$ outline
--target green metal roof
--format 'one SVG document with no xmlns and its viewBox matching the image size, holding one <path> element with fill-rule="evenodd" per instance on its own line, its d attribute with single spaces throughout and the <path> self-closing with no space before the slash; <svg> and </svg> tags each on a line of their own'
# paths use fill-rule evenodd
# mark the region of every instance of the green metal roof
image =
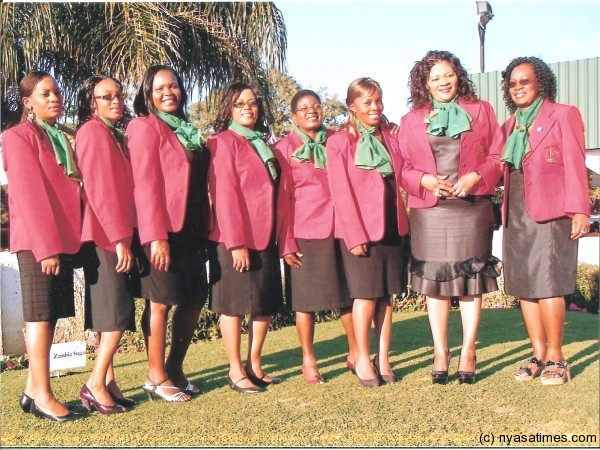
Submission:
<svg viewBox="0 0 600 450">
<path fill-rule="evenodd" d="M 577 106 L 581 113 L 585 124 L 586 149 L 596 149 L 600 147 L 600 57 L 549 64 L 557 79 L 557 102 Z M 491 103 L 501 125 L 507 119 L 509 115 L 503 100 L 500 86 L 501 78 L 501 71 L 471 74 L 471 78 L 477 88 L 477 92 L 480 98 Z"/>
</svg>

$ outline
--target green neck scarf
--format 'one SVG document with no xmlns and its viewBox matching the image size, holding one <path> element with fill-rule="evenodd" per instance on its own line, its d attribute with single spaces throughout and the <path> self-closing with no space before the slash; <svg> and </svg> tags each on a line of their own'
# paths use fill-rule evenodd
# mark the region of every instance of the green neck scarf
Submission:
<svg viewBox="0 0 600 450">
<path fill-rule="evenodd" d="M 327 165 L 326 158 L 326 150 L 324 145 L 326 140 L 326 128 L 323 124 L 319 130 L 314 141 L 308 135 L 303 132 L 296 126 L 295 131 L 302 141 L 303 145 L 294 151 L 294 152 L 291 156 L 295 159 L 301 162 L 310 162 L 314 159 L 315 168 L 320 169 L 326 169 Z"/>
<path fill-rule="evenodd" d="M 57 123 L 50 125 L 46 122 L 40 119 L 36 118 L 36 122 L 41 126 L 46 133 L 51 143 L 56 159 L 57 163 L 63 167 L 66 175 L 78 181 L 81 185 L 82 181 L 74 160 L 73 152 L 69 140 L 59 128 Z"/>
<path fill-rule="evenodd" d="M 229 129 L 244 137 L 251 143 L 266 166 L 273 181 L 277 181 L 278 177 L 278 173 L 274 163 L 275 158 L 274 157 L 273 151 L 270 146 L 266 143 L 264 135 L 262 132 L 252 130 L 234 121 L 229 121 Z"/>
<path fill-rule="evenodd" d="M 123 145 L 125 144 L 126 134 L 122 130 L 117 128 L 107 119 L 103 117 L 98 115 L 97 117 L 99 117 L 108 127 L 114 134 L 117 140 Z"/>
<path fill-rule="evenodd" d="M 356 120 L 355 123 L 357 129 L 361 134 L 361 139 L 358 143 L 355 159 L 355 166 L 367 170 L 377 169 L 384 178 L 394 173 L 391 161 L 391 156 L 383 144 L 372 135 L 378 127 L 373 127 L 370 129 L 365 128 L 360 121 Z"/>
<path fill-rule="evenodd" d="M 173 115 L 160 111 L 156 111 L 156 115 L 170 127 L 184 147 L 189 150 L 196 151 L 203 149 L 204 145 L 204 142 L 200 134 L 200 130 L 191 124 Z"/>
<path fill-rule="evenodd" d="M 506 141 L 501 159 L 501 161 L 510 163 L 518 170 L 521 168 L 523 159 L 525 155 L 530 148 L 529 139 L 529 128 L 535 119 L 543 103 L 543 98 L 539 98 L 524 110 L 518 110 L 516 113 L 516 126 Z"/>
<path fill-rule="evenodd" d="M 471 116 L 461 107 L 457 103 L 458 96 L 455 96 L 449 103 L 441 103 L 434 99 L 432 102 L 432 110 L 424 120 L 428 125 L 426 133 L 435 136 L 443 136 L 446 132 L 453 139 L 458 139 L 461 133 L 471 129 L 470 123 L 472 120 Z"/>
</svg>

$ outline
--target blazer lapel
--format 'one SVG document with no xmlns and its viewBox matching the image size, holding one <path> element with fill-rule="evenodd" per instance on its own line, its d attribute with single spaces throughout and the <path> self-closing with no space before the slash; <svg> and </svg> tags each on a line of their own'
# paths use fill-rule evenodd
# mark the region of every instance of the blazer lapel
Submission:
<svg viewBox="0 0 600 450">
<path fill-rule="evenodd" d="M 531 148 L 531 152 L 535 151 L 536 149 L 548 133 L 556 121 L 552 117 L 554 111 L 550 102 L 544 100 L 537 117 L 529 130 L 529 141 Z"/>
<path fill-rule="evenodd" d="M 477 123 L 480 113 L 481 109 L 481 105 L 478 101 L 477 103 L 464 101 L 459 98 L 459 106 L 461 107 L 468 113 L 472 120 L 471 123 L 471 130 L 461 133 L 461 142 L 468 142 L 472 136 L 474 136 L 473 130 L 477 127 Z"/>
</svg>

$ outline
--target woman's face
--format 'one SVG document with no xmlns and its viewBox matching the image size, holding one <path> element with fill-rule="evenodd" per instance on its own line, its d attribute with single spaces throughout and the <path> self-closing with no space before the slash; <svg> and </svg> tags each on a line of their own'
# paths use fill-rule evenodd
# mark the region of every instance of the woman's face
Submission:
<svg viewBox="0 0 600 450">
<path fill-rule="evenodd" d="M 159 111 L 166 113 L 172 114 L 177 111 L 180 105 L 182 93 L 176 77 L 170 70 L 160 70 L 154 77 L 152 89 L 152 99 L 154 107 Z"/>
<path fill-rule="evenodd" d="M 361 97 L 357 98 L 351 103 L 350 108 L 355 114 L 357 120 L 365 126 L 370 128 L 379 125 L 384 108 L 381 93 L 377 90 L 371 91 L 373 92 L 368 93 Z"/>
<path fill-rule="evenodd" d="M 124 99 L 121 89 L 117 83 L 110 79 L 106 79 L 99 82 L 94 89 L 94 96 L 92 108 L 94 113 L 95 114 L 109 120 L 113 125 L 122 118 L 124 111 Z"/>
<path fill-rule="evenodd" d="M 37 118 L 53 125 L 62 114 L 63 98 L 59 88 L 54 78 L 48 76 L 43 78 L 38 82 L 30 96 L 23 98 L 23 104 L 27 110 L 33 110 Z"/>
<path fill-rule="evenodd" d="M 296 106 L 296 111 L 291 115 L 293 123 L 297 124 L 298 128 L 305 133 L 310 132 L 318 131 L 322 125 L 323 121 L 323 114 L 322 107 L 318 99 L 311 95 L 307 95 L 300 98 Z"/>
<path fill-rule="evenodd" d="M 446 61 L 438 61 L 431 69 L 426 86 L 435 100 L 441 103 L 448 103 L 458 94 L 458 78 L 452 65 Z"/>
<path fill-rule="evenodd" d="M 524 109 L 531 105 L 539 96 L 539 88 L 533 67 L 529 64 L 522 64 L 515 67 L 512 71 L 508 82 L 509 92 L 513 101 L 518 108 Z"/>
<path fill-rule="evenodd" d="M 258 119 L 259 110 L 257 100 L 254 92 L 250 89 L 245 89 L 235 101 L 232 110 L 232 120 L 237 123 L 249 129 L 253 129 Z"/>
</svg>

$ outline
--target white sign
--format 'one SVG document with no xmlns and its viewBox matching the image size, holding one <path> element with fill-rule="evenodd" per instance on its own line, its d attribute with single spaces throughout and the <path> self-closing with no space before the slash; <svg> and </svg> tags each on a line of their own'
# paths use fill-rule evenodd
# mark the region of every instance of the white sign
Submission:
<svg viewBox="0 0 600 450">
<path fill-rule="evenodd" d="M 50 351 L 50 371 L 55 371 L 86 366 L 86 346 L 85 341 L 74 341 L 72 342 L 60 343 L 52 345 Z"/>
</svg>

